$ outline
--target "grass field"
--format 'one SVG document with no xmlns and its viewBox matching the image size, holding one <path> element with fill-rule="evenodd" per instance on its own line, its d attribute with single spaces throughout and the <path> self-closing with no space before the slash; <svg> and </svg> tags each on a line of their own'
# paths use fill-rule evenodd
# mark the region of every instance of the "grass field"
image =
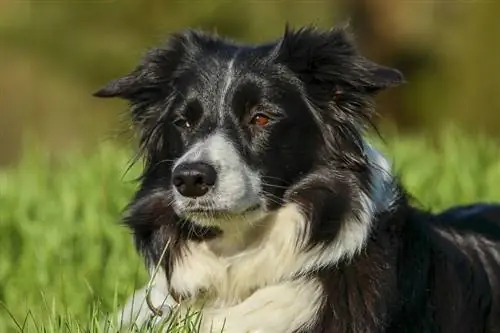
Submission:
<svg viewBox="0 0 500 333">
<path fill-rule="evenodd" d="M 125 173 L 130 152 L 105 143 L 91 154 L 76 153 L 54 160 L 40 154 L 38 149 L 29 149 L 21 163 L 14 168 L 0 171 L 0 332 L 18 332 L 23 326 L 25 332 L 97 332 L 97 318 L 119 306 L 134 288 L 146 283 L 146 275 L 141 262 L 133 247 L 129 231 L 119 224 L 119 213 L 136 187 L 133 181 L 139 167 Z M 418 198 L 421 205 L 430 209 L 439 209 L 449 204 L 476 201 L 500 201 L 500 149 L 494 142 L 477 139 L 466 139 L 455 131 L 436 141 L 422 138 L 393 138 L 378 147 L 385 151 L 410 191 Z"/>
</svg>

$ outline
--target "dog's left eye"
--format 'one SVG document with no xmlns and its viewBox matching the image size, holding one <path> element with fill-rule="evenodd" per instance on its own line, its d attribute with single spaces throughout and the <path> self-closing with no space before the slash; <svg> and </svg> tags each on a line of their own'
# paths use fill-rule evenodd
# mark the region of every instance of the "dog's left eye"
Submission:
<svg viewBox="0 0 500 333">
<path fill-rule="evenodd" d="M 250 121 L 250 124 L 255 125 L 261 127 L 265 126 L 270 122 L 270 118 L 268 116 L 261 113 L 254 115 Z"/>
<path fill-rule="evenodd" d="M 173 122 L 174 125 L 179 128 L 182 129 L 190 128 L 191 126 L 191 125 L 187 119 L 183 117 L 177 117 Z"/>
</svg>

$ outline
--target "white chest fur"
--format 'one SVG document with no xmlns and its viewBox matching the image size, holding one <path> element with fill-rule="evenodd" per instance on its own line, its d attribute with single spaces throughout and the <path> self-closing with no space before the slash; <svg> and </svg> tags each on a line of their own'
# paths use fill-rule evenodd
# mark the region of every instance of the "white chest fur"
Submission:
<svg viewBox="0 0 500 333">
<path fill-rule="evenodd" d="M 320 283 L 313 279 L 292 279 L 293 275 L 301 270 L 308 257 L 301 249 L 300 243 L 306 236 L 306 232 L 304 216 L 296 205 L 289 205 L 263 220 L 267 224 L 265 233 L 255 244 L 233 256 L 225 256 L 213 251 L 213 247 L 230 248 L 221 244 L 189 242 L 182 256 L 173 267 L 170 283 L 170 289 L 181 295 L 190 295 L 192 301 L 188 300 L 182 307 L 195 306 L 203 301 L 202 316 L 203 331 L 208 331 L 211 325 L 215 333 L 224 326 L 224 332 L 289 332 L 302 326 L 313 323 L 317 313 L 322 304 L 322 288 Z"/>
<path fill-rule="evenodd" d="M 218 253 L 213 248 L 231 249 L 221 242 L 230 243 L 230 239 L 222 239 L 215 242 L 205 242 L 201 243 L 191 242 L 187 243 L 182 255 L 173 267 L 170 283 L 170 289 L 181 295 L 189 295 L 194 298 L 204 295 L 213 307 L 221 307 L 234 305 L 247 298 L 254 291 L 259 288 L 285 281 L 300 270 L 300 242 L 305 236 L 306 231 L 304 217 L 296 205 L 290 205 L 283 208 L 262 220 L 263 227 L 267 228 L 262 237 L 243 250 L 234 255 L 228 252 Z"/>
</svg>

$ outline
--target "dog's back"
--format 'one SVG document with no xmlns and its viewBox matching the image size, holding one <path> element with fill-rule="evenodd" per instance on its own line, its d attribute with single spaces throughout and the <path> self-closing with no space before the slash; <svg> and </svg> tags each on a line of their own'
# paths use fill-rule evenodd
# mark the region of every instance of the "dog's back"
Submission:
<svg viewBox="0 0 500 333">
<path fill-rule="evenodd" d="M 441 235 L 454 243 L 476 269 L 484 270 L 489 285 L 491 306 L 490 315 L 487 332 L 500 332 L 500 205 L 488 204 L 471 204 L 469 205 L 457 206 L 443 211 L 437 215 L 438 219 L 438 229 Z"/>
</svg>

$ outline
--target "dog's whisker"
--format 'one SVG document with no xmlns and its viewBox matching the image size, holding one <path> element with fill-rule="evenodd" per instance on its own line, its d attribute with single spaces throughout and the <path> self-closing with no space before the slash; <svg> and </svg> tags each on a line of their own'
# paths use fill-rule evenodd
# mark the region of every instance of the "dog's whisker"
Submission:
<svg viewBox="0 0 500 333">
<path fill-rule="evenodd" d="M 281 178 L 276 177 L 272 176 L 261 175 L 261 178 L 264 180 L 275 180 L 287 185 L 289 185 L 291 184 L 287 181 L 286 181 Z"/>
<path fill-rule="evenodd" d="M 262 182 L 262 185 L 273 188 L 282 189 L 288 190 L 287 189 L 290 187 L 278 185 L 274 184 L 266 183 L 267 182 Z"/>
</svg>

